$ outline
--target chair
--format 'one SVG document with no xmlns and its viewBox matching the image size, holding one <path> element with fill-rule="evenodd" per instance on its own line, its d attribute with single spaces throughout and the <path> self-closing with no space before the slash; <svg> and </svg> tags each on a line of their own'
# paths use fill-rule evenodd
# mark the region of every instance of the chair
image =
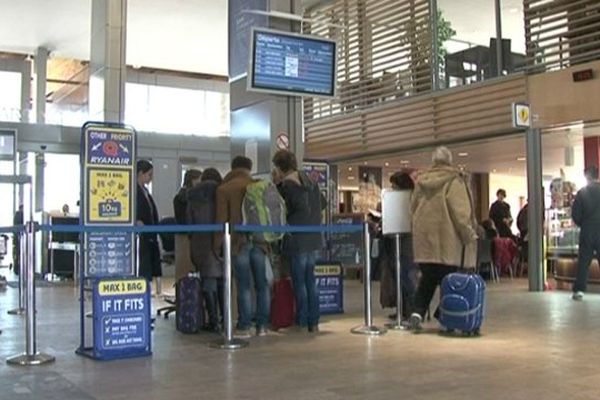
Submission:
<svg viewBox="0 0 600 400">
<path fill-rule="evenodd" d="M 492 240 L 488 239 L 478 239 L 477 246 L 477 273 L 481 273 L 481 266 L 488 266 L 490 269 L 490 277 L 493 282 L 499 282 L 499 276 L 498 271 L 493 259 L 492 254 Z"/>
<path fill-rule="evenodd" d="M 516 243 L 510 238 L 494 238 L 493 242 L 494 246 L 494 264 L 501 270 L 508 270 L 511 280 L 515 274 L 515 268 L 518 262 L 518 249 Z"/>
<path fill-rule="evenodd" d="M 174 264 L 175 260 L 175 234 L 171 233 L 161 232 L 159 235 L 161 246 L 161 262 L 165 264 Z M 175 296 L 165 296 L 164 301 L 170 305 L 157 309 L 157 315 L 164 313 L 164 318 L 168 320 L 169 314 L 176 312 L 176 300 Z M 176 221 L 174 217 L 165 217 L 158 223 L 161 225 L 176 225 Z"/>
</svg>

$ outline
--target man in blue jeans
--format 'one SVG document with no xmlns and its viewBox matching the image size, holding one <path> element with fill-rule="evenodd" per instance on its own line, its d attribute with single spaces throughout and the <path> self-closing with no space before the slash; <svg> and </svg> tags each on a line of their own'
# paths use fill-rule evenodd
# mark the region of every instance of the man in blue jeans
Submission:
<svg viewBox="0 0 600 400">
<path fill-rule="evenodd" d="M 316 257 L 316 251 L 322 248 L 322 238 L 320 233 L 295 233 L 284 237 L 282 254 L 289 259 L 291 266 L 291 273 L 297 308 L 296 323 L 300 328 L 307 328 L 309 332 L 317 332 L 319 320 L 319 301 L 314 272 Z M 278 188 L 286 204 L 288 225 L 319 225 L 321 221 L 321 213 L 326 205 L 326 201 L 320 192 L 318 185 L 314 182 L 303 172 L 298 170 L 296 158 L 294 154 L 286 150 L 280 150 L 274 156 L 272 161 L 276 169 L 276 173 L 281 180 Z"/>
<path fill-rule="evenodd" d="M 250 241 L 247 235 L 233 231 L 231 239 L 231 254 L 234 266 L 234 273 L 237 285 L 238 321 L 234 336 L 241 338 L 250 338 L 252 312 L 251 281 L 254 280 L 257 298 L 256 327 L 256 336 L 263 336 L 267 334 L 266 327 L 268 323 L 270 314 L 270 294 L 266 274 L 265 256 L 267 249 Z M 231 166 L 232 170 L 225 177 L 221 185 L 217 188 L 216 197 L 216 223 L 222 223 L 229 222 L 231 227 L 242 223 L 242 205 L 247 186 L 254 182 L 250 175 L 252 167 L 252 160 L 242 156 L 237 156 L 232 161 Z M 213 250 L 217 255 L 221 253 L 223 234 L 214 234 Z"/>
</svg>

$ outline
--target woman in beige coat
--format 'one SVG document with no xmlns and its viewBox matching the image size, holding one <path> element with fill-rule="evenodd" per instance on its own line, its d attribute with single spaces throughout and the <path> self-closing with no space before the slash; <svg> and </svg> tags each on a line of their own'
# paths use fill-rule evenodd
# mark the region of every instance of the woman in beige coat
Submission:
<svg viewBox="0 0 600 400">
<path fill-rule="evenodd" d="M 414 312 L 411 316 L 411 325 L 413 329 L 420 330 L 422 321 L 437 287 L 446 275 L 461 268 L 474 268 L 476 261 L 476 226 L 473 207 L 467 177 L 464 173 L 452 165 L 452 153 L 445 147 L 437 147 L 433 153 L 432 160 L 432 167 L 419 176 L 411 202 L 414 261 L 419 264 L 422 274 L 414 299 Z"/>
</svg>

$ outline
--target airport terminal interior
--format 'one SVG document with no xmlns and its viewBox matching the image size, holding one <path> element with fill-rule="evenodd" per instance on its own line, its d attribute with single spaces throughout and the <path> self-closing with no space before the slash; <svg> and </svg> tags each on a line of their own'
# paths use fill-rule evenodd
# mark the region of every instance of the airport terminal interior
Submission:
<svg viewBox="0 0 600 400">
<path fill-rule="evenodd" d="M 580 230 L 570 215 L 577 192 L 588 185 L 583 169 L 600 165 L 600 2 L 594 0 L 33 0 L 0 1 L 0 400 L 226 399 L 597 399 L 600 353 L 594 345 L 600 325 L 600 267 L 592 260 L 583 301 L 574 301 Z M 260 330 L 259 282 L 252 280 L 250 308 L 256 330 L 239 329 L 237 253 L 237 222 L 230 221 L 220 255 L 207 247 L 197 251 L 218 261 L 224 282 L 224 311 L 205 299 L 197 311 L 209 322 L 211 309 L 221 316 L 216 325 L 193 330 L 185 312 L 183 280 L 198 282 L 206 292 L 210 279 L 180 270 L 183 253 L 191 266 L 190 238 L 203 234 L 214 244 L 225 225 L 200 231 L 217 221 L 189 222 L 186 235 L 175 216 L 174 200 L 193 171 L 215 169 L 224 178 L 238 155 L 252 161 L 251 177 L 268 183 L 278 175 L 274 155 L 287 149 L 324 199 L 321 220 L 313 224 L 321 235 L 315 269 L 320 315 L 318 326 L 294 321 L 294 267 L 279 250 L 267 252 L 270 316 L 266 332 Z M 416 183 L 432 167 L 432 153 L 439 145 L 450 149 L 453 166 L 465 179 L 474 225 L 485 226 L 500 188 L 511 211 L 503 238 L 479 238 L 475 273 L 486 282 L 480 306 L 463 313 L 446 310 L 441 287 L 435 294 L 420 329 L 396 312 L 394 239 L 407 238 L 405 228 L 385 228 L 387 220 L 411 222 L 409 206 L 389 207 L 397 188 L 391 182 L 402 172 Z M 157 237 L 158 270 L 146 279 L 141 270 L 148 237 Z M 482 326 L 448 333 L 437 317 L 440 312 L 469 322 L 478 317 Z M 291 300 L 289 322 L 281 321 L 285 287 Z M 141 223 L 140 198 L 147 200 L 151 224 Z M 280 248 L 294 233 L 288 232 L 269 243 L 271 249 Z M 415 268 L 411 283 L 424 278 Z M 147 174 L 139 160 L 152 163 Z M 425 245 L 414 240 L 412 250 Z"/>
</svg>

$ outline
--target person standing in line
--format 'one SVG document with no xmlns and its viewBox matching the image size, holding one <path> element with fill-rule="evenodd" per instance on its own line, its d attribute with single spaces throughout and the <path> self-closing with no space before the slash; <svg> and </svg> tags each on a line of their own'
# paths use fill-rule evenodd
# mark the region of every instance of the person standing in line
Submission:
<svg viewBox="0 0 600 400">
<path fill-rule="evenodd" d="M 199 169 L 190 169 L 185 172 L 183 185 L 173 200 L 173 205 L 175 218 L 177 225 L 185 225 L 190 223 L 187 217 L 187 212 L 188 192 L 200 181 L 202 173 Z M 190 236 L 189 232 L 175 233 L 175 269 L 176 281 L 186 276 L 194 269 L 190 255 Z"/>
<path fill-rule="evenodd" d="M 594 257 L 600 257 L 600 188 L 598 167 L 594 166 L 589 166 L 584 171 L 587 182 L 587 186 L 578 191 L 572 206 L 572 218 L 575 224 L 580 227 L 578 259 L 576 280 L 573 286 L 573 290 L 572 299 L 578 301 L 582 300 L 587 287 L 587 282 L 589 271 L 589 265 Z"/>
<path fill-rule="evenodd" d="M 419 332 L 422 328 L 422 322 L 437 287 L 446 275 L 461 268 L 475 268 L 476 263 L 477 243 L 476 225 L 471 193 L 465 173 L 452 165 L 452 153 L 445 147 L 437 147 L 433 153 L 432 160 L 432 167 L 420 175 L 411 199 L 414 261 L 419 264 L 422 275 L 418 285 L 414 300 L 414 311 L 410 318 L 412 329 Z"/>
<path fill-rule="evenodd" d="M 507 195 L 505 189 L 498 189 L 497 194 L 497 199 L 491 206 L 489 212 L 489 217 L 494 223 L 500 237 L 514 239 L 510 226 L 512 223 L 512 217 L 510 207 L 510 205 L 504 201 Z"/>
<path fill-rule="evenodd" d="M 139 160 L 137 163 L 137 179 L 136 216 L 138 225 L 158 225 L 159 221 L 158 212 L 156 205 L 146 186 L 153 180 L 153 166 L 148 160 Z M 139 236 L 138 261 L 139 267 L 138 276 L 143 277 L 150 283 L 155 276 L 157 279 L 157 288 L 161 285 L 159 280 L 162 275 L 161 264 L 160 251 L 157 233 L 141 233 Z"/>
<path fill-rule="evenodd" d="M 203 329 L 215 332 L 220 332 L 220 318 L 223 314 L 222 294 L 223 284 L 223 266 L 219 256 L 214 253 L 212 246 L 213 234 L 196 232 L 190 235 L 191 253 L 191 259 L 196 270 L 200 273 L 205 304 L 208 312 L 209 322 Z M 220 173 L 214 168 L 207 168 L 202 174 L 200 182 L 187 191 L 187 220 L 192 224 L 206 225 L 215 223 L 216 211 L 216 191 L 222 180 Z"/>
<path fill-rule="evenodd" d="M 267 325 L 270 319 L 270 288 L 267 280 L 265 256 L 268 250 L 262 246 L 252 242 L 246 234 L 233 232 L 231 236 L 231 254 L 237 287 L 237 299 L 239 316 L 234 334 L 237 338 L 249 338 L 252 316 L 251 280 L 254 280 L 256 295 L 256 336 L 263 336 L 267 335 Z M 231 163 L 232 170 L 226 175 L 216 193 L 216 223 L 230 222 L 230 229 L 239 224 L 243 223 L 242 206 L 247 186 L 255 181 L 251 178 L 252 162 L 248 157 L 236 156 Z M 217 254 L 222 254 L 223 234 L 215 234 L 213 241 L 213 251 Z"/>
<path fill-rule="evenodd" d="M 307 328 L 309 332 L 318 332 L 319 316 L 320 318 L 318 292 L 314 272 L 316 260 L 316 252 L 322 248 L 322 238 L 320 233 L 295 233 L 284 236 L 282 254 L 290 261 L 292 280 L 296 302 L 296 324 L 301 328 Z M 281 180 L 278 188 L 286 205 L 288 225 L 319 225 L 321 221 L 321 212 L 326 208 L 326 202 L 320 192 L 318 185 L 314 182 L 303 172 L 298 170 L 296 156 L 288 150 L 279 150 L 274 155 L 272 161 Z"/>
</svg>

